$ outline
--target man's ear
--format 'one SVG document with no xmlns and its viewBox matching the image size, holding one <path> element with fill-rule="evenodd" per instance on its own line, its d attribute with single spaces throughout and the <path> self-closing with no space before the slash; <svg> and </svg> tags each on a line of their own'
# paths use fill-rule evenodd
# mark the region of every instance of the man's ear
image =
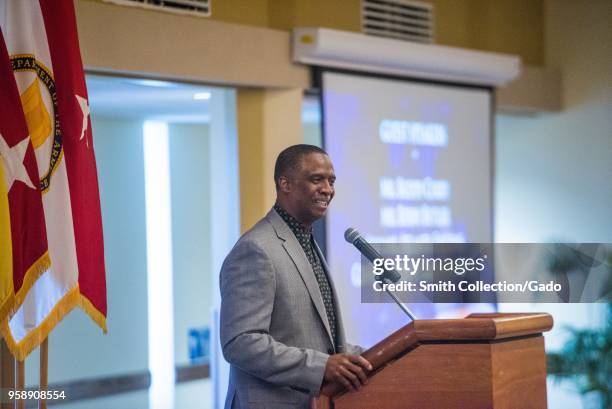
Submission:
<svg viewBox="0 0 612 409">
<path fill-rule="evenodd" d="M 279 190 L 284 193 L 289 193 L 291 190 L 291 183 L 289 179 L 285 176 L 281 176 L 278 180 L 279 186 Z"/>
</svg>

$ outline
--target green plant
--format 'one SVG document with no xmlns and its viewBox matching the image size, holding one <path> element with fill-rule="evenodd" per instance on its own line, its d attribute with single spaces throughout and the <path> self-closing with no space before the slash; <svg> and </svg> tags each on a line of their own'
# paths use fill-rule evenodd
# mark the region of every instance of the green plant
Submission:
<svg viewBox="0 0 612 409">
<path fill-rule="evenodd" d="M 603 409 L 612 408 L 612 304 L 607 304 L 607 311 L 606 324 L 601 329 L 585 329 L 567 328 L 571 335 L 569 342 L 559 352 L 547 354 L 548 373 L 556 379 L 566 379 L 574 383 L 581 394 L 596 393 L 599 397 Z"/>
</svg>

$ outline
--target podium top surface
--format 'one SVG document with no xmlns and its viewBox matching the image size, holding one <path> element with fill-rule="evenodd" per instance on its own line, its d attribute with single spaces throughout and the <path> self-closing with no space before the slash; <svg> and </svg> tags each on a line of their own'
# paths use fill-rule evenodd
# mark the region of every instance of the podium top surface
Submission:
<svg viewBox="0 0 612 409">
<path fill-rule="evenodd" d="M 553 325 L 553 319 L 551 315 L 546 313 L 475 313 L 461 319 L 446 319 L 416 320 L 394 332 L 366 351 L 363 355 L 368 359 L 374 359 L 381 362 L 391 359 L 423 343 L 432 342 L 491 342 L 507 340 L 515 338 L 540 334 L 551 329 Z"/>
<path fill-rule="evenodd" d="M 553 325 L 552 316 L 546 313 L 476 313 L 461 319 L 449 319 L 417 320 L 403 328 L 408 331 L 415 331 L 418 341 L 455 340 L 495 340 L 537 334 L 550 330 Z"/>
</svg>

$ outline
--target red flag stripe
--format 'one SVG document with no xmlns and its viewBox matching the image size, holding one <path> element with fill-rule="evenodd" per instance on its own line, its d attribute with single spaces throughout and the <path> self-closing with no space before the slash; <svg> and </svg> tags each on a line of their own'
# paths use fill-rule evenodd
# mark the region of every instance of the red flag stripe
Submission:
<svg viewBox="0 0 612 409">
<path fill-rule="evenodd" d="M 57 88 L 58 106 L 63 139 L 64 157 L 66 164 L 72 209 L 79 275 L 79 283 L 80 291 L 100 313 L 106 316 L 106 293 L 102 229 L 100 205 L 96 168 L 91 130 L 91 121 L 87 119 L 87 128 L 84 138 L 81 139 L 83 113 L 77 99 L 77 95 L 87 100 L 87 95 L 76 27 L 76 21 L 72 0 L 40 0 Z"/>
</svg>

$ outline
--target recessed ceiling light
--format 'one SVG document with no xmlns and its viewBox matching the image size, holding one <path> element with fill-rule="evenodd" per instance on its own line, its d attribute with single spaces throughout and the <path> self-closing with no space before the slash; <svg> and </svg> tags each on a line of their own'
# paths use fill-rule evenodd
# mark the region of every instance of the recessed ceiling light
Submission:
<svg viewBox="0 0 612 409">
<path fill-rule="evenodd" d="M 128 79 L 124 81 L 126 82 L 142 86 L 161 88 L 175 88 L 177 85 L 174 83 L 166 81 L 147 79 Z"/>
<path fill-rule="evenodd" d="M 198 92 L 193 95 L 193 99 L 196 100 L 209 100 L 211 97 L 211 93 L 209 92 Z"/>
</svg>

